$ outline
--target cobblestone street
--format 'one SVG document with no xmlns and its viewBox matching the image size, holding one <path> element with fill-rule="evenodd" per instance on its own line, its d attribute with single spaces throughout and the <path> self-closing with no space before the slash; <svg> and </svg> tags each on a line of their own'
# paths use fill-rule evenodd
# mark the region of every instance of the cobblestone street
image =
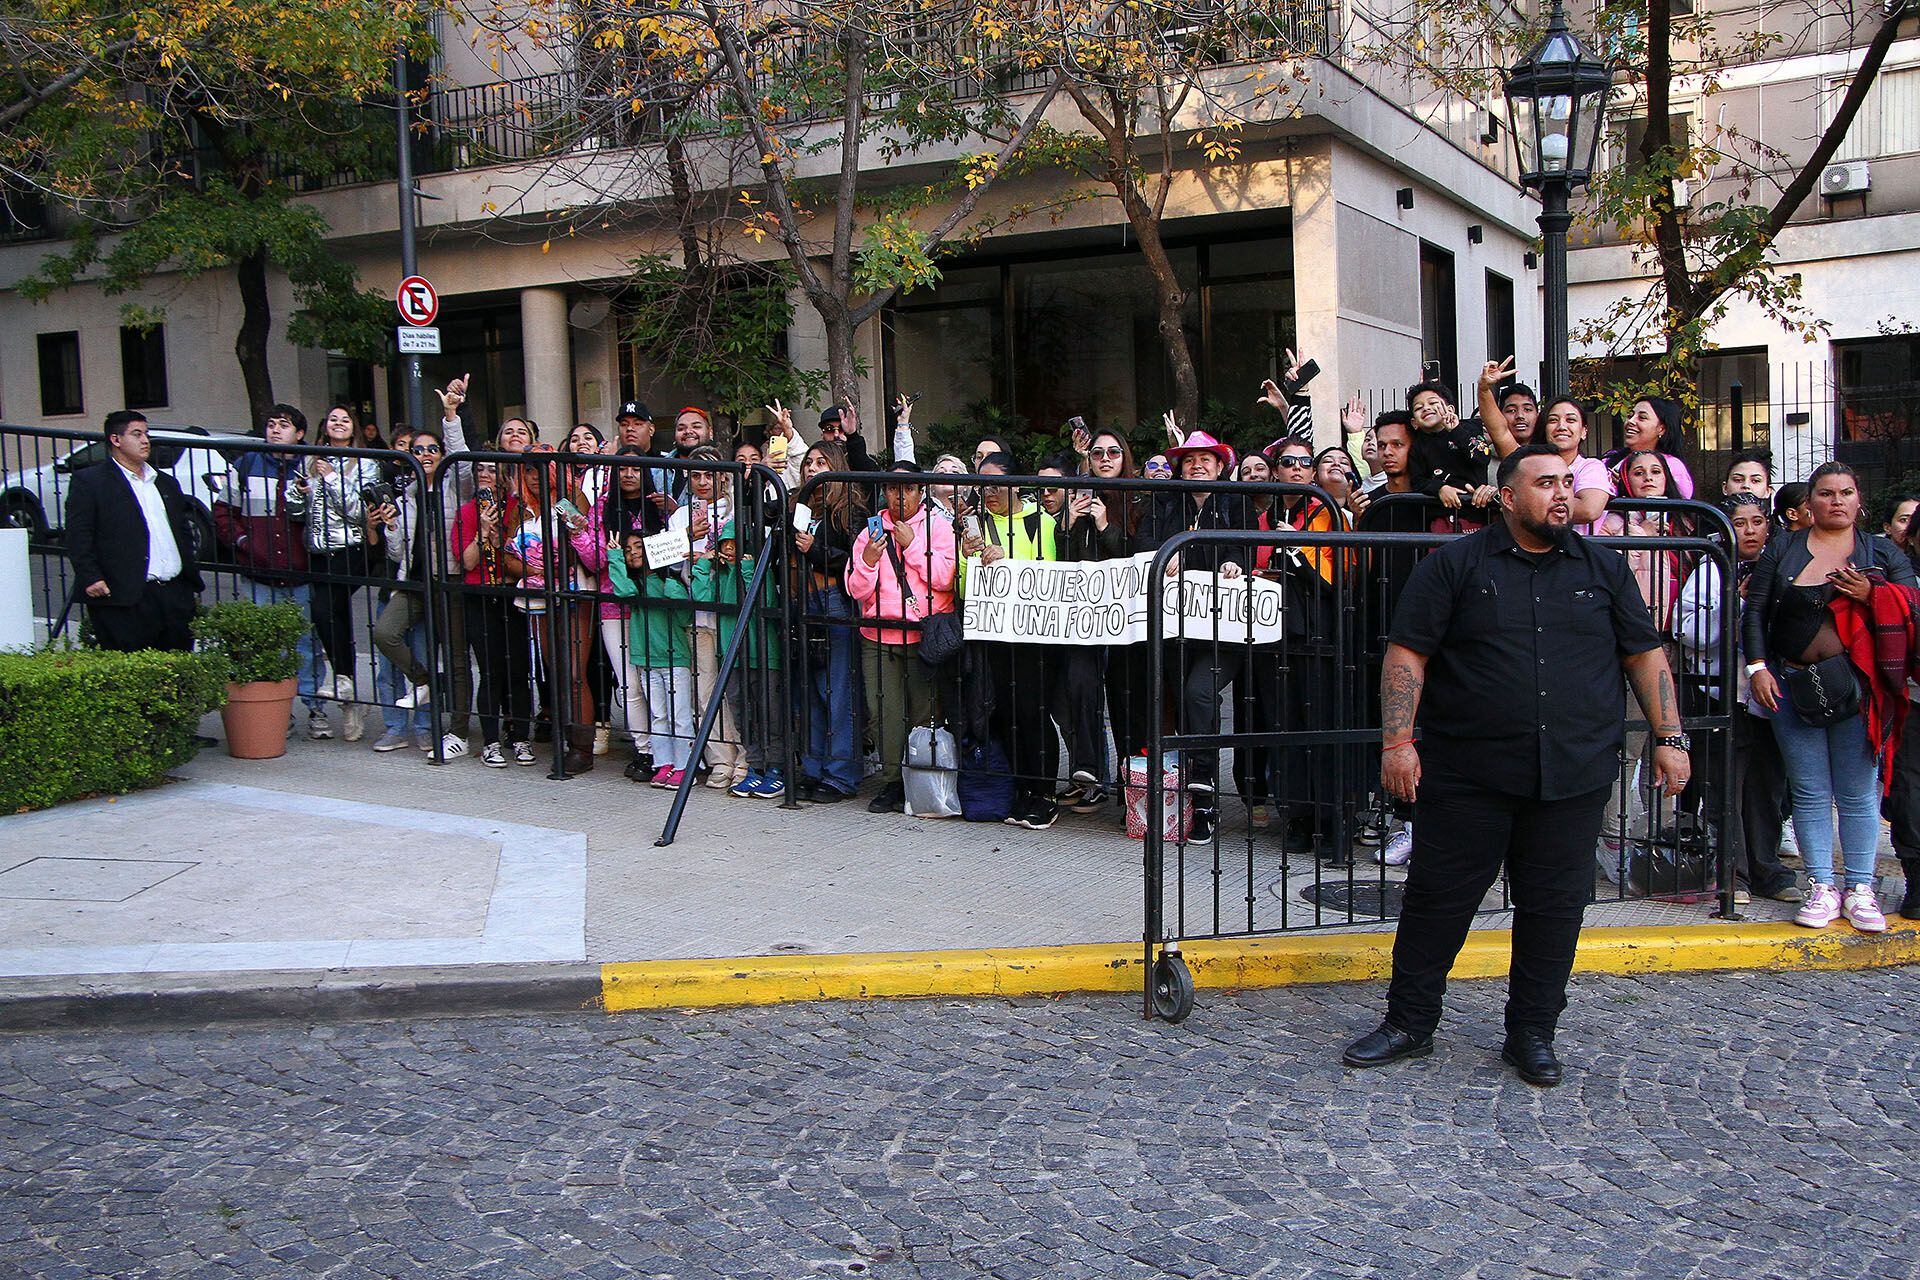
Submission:
<svg viewBox="0 0 1920 1280">
<path fill-rule="evenodd" d="M 1570 1080 L 1557 1091 L 1528 1090 L 1496 1062 L 1503 983 L 1458 984 L 1435 1057 L 1368 1075 L 1336 1065 L 1343 1041 L 1373 1024 L 1380 991 L 1356 987 L 1293 988 L 1234 997 L 1207 992 L 1183 1027 L 1144 1023 L 1125 999 L 795 1005 L 743 1011 L 24 1035 L 0 1039 L 0 1268 L 5 1277 L 757 1277 L 1406 1276 L 1912 1276 L 1920 1206 L 1914 1021 L 1920 970 L 1901 971 L 1578 979 L 1560 1041 Z"/>
</svg>

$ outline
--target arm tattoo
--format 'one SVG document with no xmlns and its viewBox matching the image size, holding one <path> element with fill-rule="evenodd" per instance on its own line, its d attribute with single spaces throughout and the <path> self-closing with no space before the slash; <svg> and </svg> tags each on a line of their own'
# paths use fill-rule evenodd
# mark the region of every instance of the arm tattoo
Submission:
<svg viewBox="0 0 1920 1280">
<path fill-rule="evenodd" d="M 1658 648 L 1625 659 L 1623 664 L 1643 715 L 1654 733 L 1663 736 L 1679 732 L 1681 723 L 1677 708 L 1677 698 L 1674 682 L 1663 651 Z"/>
<path fill-rule="evenodd" d="M 1412 664 L 1390 658 L 1383 669 L 1381 692 L 1382 715 L 1381 722 L 1383 738 L 1398 740 L 1411 736 L 1414 727 L 1417 709 L 1424 683 L 1423 673 Z"/>
</svg>

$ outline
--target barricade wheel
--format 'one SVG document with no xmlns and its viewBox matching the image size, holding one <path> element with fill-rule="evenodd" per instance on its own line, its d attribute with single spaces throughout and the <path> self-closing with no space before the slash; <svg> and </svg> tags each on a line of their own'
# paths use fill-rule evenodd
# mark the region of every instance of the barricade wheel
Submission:
<svg viewBox="0 0 1920 1280">
<path fill-rule="evenodd" d="M 1182 957 L 1176 953 L 1162 955 L 1155 963 L 1153 971 L 1152 1004 L 1155 1015 L 1163 1020 L 1176 1024 L 1186 1019 L 1193 1009 L 1195 988 L 1192 976 Z"/>
</svg>

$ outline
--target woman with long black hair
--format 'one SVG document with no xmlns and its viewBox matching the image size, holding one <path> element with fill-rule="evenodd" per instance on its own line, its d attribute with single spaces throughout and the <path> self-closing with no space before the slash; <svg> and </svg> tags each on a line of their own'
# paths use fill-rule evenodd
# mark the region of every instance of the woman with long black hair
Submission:
<svg viewBox="0 0 1920 1280">
<path fill-rule="evenodd" d="M 343 737 L 356 742 L 364 733 L 365 709 L 356 700 L 357 654 L 353 632 L 352 599 L 364 584 L 349 580 L 370 577 L 372 562 L 369 550 L 369 499 L 385 484 L 379 461 L 364 457 L 317 454 L 305 458 L 297 485 L 306 497 L 308 511 L 306 527 L 309 569 L 315 576 L 311 594 L 311 616 L 333 673 L 333 695 L 345 705 Z M 345 449 L 358 446 L 362 431 L 350 406 L 335 405 L 325 415 L 317 444 Z"/>
<path fill-rule="evenodd" d="M 866 520 L 863 486 L 834 482 L 814 485 L 803 513 L 797 502 L 789 520 L 803 587 L 806 614 L 830 620 L 805 624 L 804 689 L 806 744 L 802 759 L 803 777 L 797 798 L 814 803 L 835 803 L 853 797 L 864 778 L 861 749 L 859 637 L 850 623 L 855 614 L 845 588 L 846 563 L 854 541 Z M 850 469 L 843 445 L 823 440 L 809 447 L 801 462 L 802 485 L 820 475 Z"/>
</svg>

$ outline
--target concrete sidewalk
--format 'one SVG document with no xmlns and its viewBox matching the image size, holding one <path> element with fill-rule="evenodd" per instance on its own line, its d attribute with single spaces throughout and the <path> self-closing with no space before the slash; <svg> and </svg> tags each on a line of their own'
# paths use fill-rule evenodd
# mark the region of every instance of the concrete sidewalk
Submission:
<svg viewBox="0 0 1920 1280">
<path fill-rule="evenodd" d="M 1141 931 L 1141 848 L 1121 832 L 1116 814 L 1065 816 L 1050 832 L 866 814 L 864 803 L 782 810 L 777 804 L 697 790 L 673 847 L 654 847 L 672 796 L 625 780 L 616 755 L 586 776 L 555 783 L 539 768 L 486 769 L 472 756 L 435 768 L 416 749 L 376 754 L 364 744 L 296 741 L 279 761 L 241 762 L 209 749 L 164 787 L 0 820 L 0 994 L 128 996 L 164 987 L 212 992 L 226 985 L 315 990 L 316 975 L 389 974 L 398 985 L 497 973 L 548 983 L 591 964 L 681 958 L 1031 947 L 1137 939 Z M 1299 891 L 1313 880 L 1312 859 L 1282 860 L 1272 833 L 1247 834 L 1230 812 L 1219 867 L 1196 849 L 1185 870 L 1186 933 L 1242 929 L 1251 898 L 1259 926 L 1325 923 Z M 1593 927 L 1707 924 L 1712 904 L 1600 903 L 1588 915 Z M 1756 921 L 1787 918 L 1780 903 L 1742 909 Z M 1358 884 L 1380 883 L 1379 867 L 1363 861 L 1351 872 Z"/>
</svg>

